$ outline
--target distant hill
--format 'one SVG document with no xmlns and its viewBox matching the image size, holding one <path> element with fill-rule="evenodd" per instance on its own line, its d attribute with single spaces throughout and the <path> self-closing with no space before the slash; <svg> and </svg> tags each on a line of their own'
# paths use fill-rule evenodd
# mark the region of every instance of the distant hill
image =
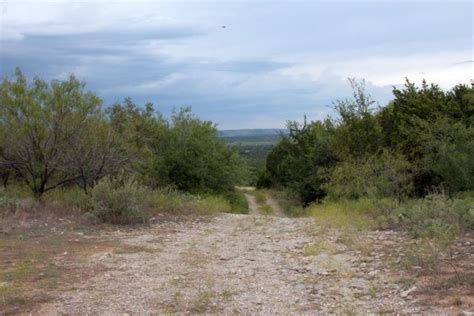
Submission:
<svg viewBox="0 0 474 316">
<path fill-rule="evenodd" d="M 280 133 L 286 133 L 286 129 L 234 129 L 232 130 L 220 130 L 219 132 L 219 136 L 223 138 L 236 137 L 249 137 L 270 136 L 278 136 L 282 134 Z"/>
<path fill-rule="evenodd" d="M 237 129 L 233 130 L 223 130 L 219 131 L 219 135 L 227 144 L 243 146 L 247 146 L 251 145 L 255 146 L 266 145 L 275 145 L 281 139 L 281 135 L 287 133 L 287 131 L 283 129 Z"/>
</svg>

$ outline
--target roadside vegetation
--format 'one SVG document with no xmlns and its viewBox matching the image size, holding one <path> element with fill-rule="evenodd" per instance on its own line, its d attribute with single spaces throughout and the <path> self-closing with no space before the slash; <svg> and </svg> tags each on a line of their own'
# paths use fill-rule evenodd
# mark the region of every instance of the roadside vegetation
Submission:
<svg viewBox="0 0 474 316">
<path fill-rule="evenodd" d="M 235 185 L 241 183 L 246 173 L 245 166 L 235 150 L 226 146 L 219 136 L 214 123 L 197 119 L 188 108 L 176 111 L 167 119 L 156 111 L 150 102 L 141 107 L 128 98 L 107 108 L 102 108 L 102 102 L 96 94 L 85 90 L 85 85 L 72 76 L 65 80 L 48 83 L 36 77 L 31 83 L 18 69 L 13 78 L 4 78 L 0 85 L 0 179 L 3 187 L 0 207 L 11 209 L 22 205 L 21 200 L 33 197 L 36 201 L 62 203 L 65 208 L 76 207 L 86 213 L 86 217 L 97 222 L 130 223 L 146 222 L 152 216 L 153 210 L 175 212 L 195 210 L 199 213 L 231 212 L 246 213 L 246 205 L 242 195 L 234 190 Z"/>
<path fill-rule="evenodd" d="M 455 260 L 465 260 L 458 250 L 471 245 L 470 237 L 460 240 L 474 231 L 474 90 L 460 84 L 447 92 L 423 82 L 421 88 L 408 81 L 402 89 L 394 88 L 394 99 L 384 107 L 377 106 L 365 91 L 364 82 L 350 81 L 354 92 L 353 99 L 338 101 L 334 104 L 337 115 L 322 121 L 289 122 L 287 131 L 273 136 L 261 135 L 262 143 L 248 143 L 251 137 L 231 137 L 225 142 L 212 122 L 199 120 L 188 107 L 177 111 L 167 118 L 156 111 L 151 103 L 140 106 L 128 98 L 105 109 L 98 95 L 85 90 L 85 85 L 74 77 L 49 83 L 37 78 L 30 83 L 18 69 L 13 78 L 4 78 L 0 85 L 0 253 L 0 311 L 17 312 L 28 310 L 33 304 L 48 301 L 48 291 L 60 288 L 65 277 L 81 278 L 67 268 L 83 253 L 92 252 L 92 246 L 127 253 L 152 251 L 148 249 L 118 246 L 113 240 L 99 240 L 98 230 L 120 230 L 114 225 L 145 224 L 167 217 L 228 213 L 249 214 L 249 206 L 245 194 L 250 195 L 255 214 L 314 218 L 319 225 L 318 234 L 334 235 L 330 242 L 319 240 L 303 247 L 303 256 L 316 256 L 322 252 L 336 253 L 339 241 L 367 257 L 372 251 L 365 238 L 368 232 L 394 230 L 410 238 L 402 258 L 394 262 L 414 274 L 436 276 L 448 265 L 451 269 L 440 288 L 459 285 L 473 287 L 473 272 L 455 265 Z M 206 293 L 200 300 L 206 304 L 196 306 L 195 312 L 205 311 L 211 300 Z M 11 230 L 20 226 L 29 231 L 27 235 Z M 51 257 L 60 258 L 61 265 L 52 264 Z M 256 184 L 258 189 L 236 186 Z M 296 221 L 307 223 L 305 218 Z"/>
<path fill-rule="evenodd" d="M 338 115 L 319 121 L 289 122 L 287 133 L 268 155 L 265 168 L 261 173 L 257 183 L 259 188 L 272 188 L 281 192 L 280 196 L 297 197 L 299 207 L 297 214 L 311 216 L 321 223 L 339 228 L 364 229 L 402 229 L 420 241 L 411 248 L 413 262 L 410 266 L 422 265 L 432 272 L 437 271 L 431 267 L 448 253 L 453 241 L 461 235 L 474 229 L 474 121 L 474 90 L 464 85 L 457 85 L 449 91 L 443 91 L 436 85 L 423 82 L 420 88 L 407 80 L 404 88 L 394 88 L 392 101 L 385 106 L 378 106 L 365 91 L 365 83 L 350 79 L 354 98 L 334 102 L 334 109 Z"/>
</svg>

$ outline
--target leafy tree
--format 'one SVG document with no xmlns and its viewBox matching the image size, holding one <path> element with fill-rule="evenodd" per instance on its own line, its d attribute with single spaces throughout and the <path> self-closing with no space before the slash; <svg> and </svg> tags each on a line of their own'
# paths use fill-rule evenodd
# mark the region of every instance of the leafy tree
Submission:
<svg viewBox="0 0 474 316">
<path fill-rule="evenodd" d="M 53 81 L 49 84 L 36 77 L 30 85 L 21 71 L 16 70 L 16 80 L 12 81 L 7 78 L 0 84 L 0 142 L 2 149 L 0 161 L 4 165 L 8 165 L 15 170 L 28 185 L 37 197 L 41 196 L 44 192 L 77 180 L 79 176 L 64 171 L 66 158 L 70 151 L 89 118 L 99 114 L 101 101 L 95 94 L 84 91 L 84 84 L 71 75 L 66 81 Z"/>
<path fill-rule="evenodd" d="M 130 155 L 127 151 L 124 143 L 107 122 L 101 117 L 97 117 L 86 122 L 74 142 L 75 145 L 67 151 L 64 164 L 64 172 L 77 177 L 76 182 L 87 192 L 97 184 L 102 177 L 115 175 L 125 170 L 132 171 L 129 169 Z"/>
<path fill-rule="evenodd" d="M 439 186 L 453 193 L 460 191 L 473 189 L 474 136 L 473 132 L 474 114 L 474 90 L 462 85 L 455 86 L 451 91 L 445 92 L 436 85 L 423 81 L 420 88 L 407 80 L 403 89 L 393 88 L 394 98 L 386 107 L 375 109 L 373 101 L 365 91 L 365 83 L 350 79 L 354 98 L 335 102 L 336 118 L 330 118 L 324 122 L 313 122 L 300 126 L 295 123 L 288 124 L 289 135 L 277 144 L 267 158 L 266 169 L 259 179 L 259 185 L 283 186 L 297 192 L 304 203 L 322 198 L 328 191 L 332 196 L 349 198 L 370 197 L 394 197 L 398 199 L 411 195 L 422 196 Z"/>
<path fill-rule="evenodd" d="M 133 159 L 132 167 L 141 181 L 152 188 L 174 186 L 181 190 L 195 193 L 210 192 L 227 192 L 233 190 L 234 186 L 242 178 L 243 172 L 242 164 L 236 152 L 228 147 L 219 139 L 216 127 L 210 122 L 200 120 L 193 116 L 190 109 L 186 108 L 174 113 L 170 119 L 166 119 L 155 112 L 151 103 L 146 104 L 143 110 L 130 99 L 125 99 L 124 104 L 116 104 L 107 111 L 112 126 L 116 132 L 127 144 L 127 149 Z"/>
<path fill-rule="evenodd" d="M 466 139 L 464 135 L 470 134 L 467 130 L 461 131 L 466 127 L 472 126 L 474 119 L 474 93 L 472 89 L 462 85 L 455 86 L 451 91 L 445 92 L 434 84 L 428 85 L 424 80 L 420 88 L 407 80 L 403 89 L 394 89 L 394 100 L 385 108 L 381 111 L 378 118 L 383 130 L 385 147 L 401 151 L 412 164 L 416 171 L 414 175 L 415 192 L 418 196 L 425 195 L 434 187 L 444 185 L 455 191 L 464 188 L 457 180 L 466 179 L 470 173 L 468 169 L 469 163 L 461 164 L 469 159 L 472 146 L 470 142 L 459 143 L 458 140 Z M 459 176 L 463 173 L 463 177 L 451 177 L 455 174 Z M 457 163 L 457 171 L 454 167 Z M 451 169 L 452 173 L 446 171 Z"/>
<path fill-rule="evenodd" d="M 150 184 L 154 186 L 175 185 L 178 189 L 191 192 L 222 192 L 231 191 L 242 176 L 242 164 L 236 152 L 228 147 L 219 139 L 216 127 L 210 122 L 201 120 L 193 116 L 189 107 L 173 114 L 162 137 L 154 138 L 150 147 L 153 154 L 153 162 L 150 171 Z"/>
<path fill-rule="evenodd" d="M 439 183 L 447 190 L 452 193 L 469 190 L 474 190 L 474 126 L 466 127 L 462 122 L 452 123 L 445 119 L 440 119 L 433 128 L 433 132 L 423 136 L 424 146 L 424 150 L 427 152 L 421 165 L 435 174 L 439 176 Z"/>
<path fill-rule="evenodd" d="M 322 185 L 326 182 L 328 168 L 330 168 L 335 161 L 335 157 L 330 149 L 330 134 L 328 130 L 328 126 L 329 122 L 315 122 L 307 123 L 305 119 L 303 125 L 293 122 L 288 122 L 288 136 L 285 136 L 269 155 L 266 162 L 266 173 L 261 176 L 259 183 L 285 186 L 298 193 L 303 203 L 306 204 L 312 201 L 322 199 L 325 195 Z"/>
<path fill-rule="evenodd" d="M 382 131 L 378 122 L 374 114 L 375 110 L 373 106 L 375 103 L 365 91 L 365 81 L 358 82 L 354 79 L 349 79 L 353 92 L 353 99 L 335 101 L 335 107 L 338 117 L 332 120 L 333 124 L 332 129 L 333 136 L 332 145 L 334 151 L 340 159 L 360 157 L 369 154 L 373 154 L 380 150 L 382 139 Z"/>
<path fill-rule="evenodd" d="M 327 186 L 330 195 L 334 198 L 344 198 L 355 199 L 363 197 L 375 198 L 394 197 L 400 201 L 405 197 L 410 195 L 413 189 L 413 180 L 411 164 L 400 154 L 395 152 L 383 151 L 383 152 L 362 158 L 345 160 L 336 166 L 331 172 L 330 181 Z"/>
</svg>

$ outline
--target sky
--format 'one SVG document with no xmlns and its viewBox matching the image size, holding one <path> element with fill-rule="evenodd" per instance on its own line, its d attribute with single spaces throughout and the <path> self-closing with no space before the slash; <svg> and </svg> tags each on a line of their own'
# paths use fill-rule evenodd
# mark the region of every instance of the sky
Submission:
<svg viewBox="0 0 474 316">
<path fill-rule="evenodd" d="M 305 114 L 311 120 L 322 119 L 333 113 L 332 105 L 335 100 L 350 97 L 351 93 L 347 78 L 365 79 L 367 90 L 381 106 L 390 100 L 393 87 L 403 84 L 405 77 L 419 84 L 423 78 L 448 89 L 459 83 L 468 84 L 470 79 L 474 79 L 473 32 L 474 1 L 383 1 L 270 1 L 266 0 L 240 1 L 103 1 L 99 0 L 61 1 L 6 0 L 0 3 L 0 77 L 12 76 L 17 66 L 30 78 L 37 76 L 47 80 L 62 80 L 72 73 L 86 83 L 86 88 L 98 93 L 106 107 L 129 96 L 137 103 L 153 102 L 157 110 L 167 115 L 174 109 L 189 105 L 200 118 L 215 122 L 220 129 L 261 128 L 283 128 L 287 120 L 301 120 Z"/>
</svg>

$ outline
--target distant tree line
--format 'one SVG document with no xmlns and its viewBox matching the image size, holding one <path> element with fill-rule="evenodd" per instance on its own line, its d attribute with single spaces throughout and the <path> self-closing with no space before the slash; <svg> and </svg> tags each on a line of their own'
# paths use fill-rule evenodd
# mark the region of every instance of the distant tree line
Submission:
<svg viewBox="0 0 474 316">
<path fill-rule="evenodd" d="M 353 98 L 335 102 L 336 117 L 330 117 L 322 121 L 307 122 L 306 117 L 303 123 L 288 122 L 288 133 L 268 155 L 264 172 L 259 176 L 258 183 L 259 187 L 283 187 L 297 193 L 304 204 L 320 200 L 328 195 L 335 198 L 388 197 L 400 199 L 408 197 L 421 197 L 435 190 L 442 190 L 451 194 L 474 189 L 474 90 L 466 85 L 458 85 L 446 92 L 436 85 L 422 82 L 421 88 L 407 80 L 402 89 L 393 88 L 394 99 L 383 107 L 376 107 L 374 102 L 365 91 L 365 83 L 350 79 L 353 90 Z"/>
<path fill-rule="evenodd" d="M 103 108 L 101 99 L 95 94 L 85 90 L 85 85 L 72 75 L 67 80 L 48 83 L 38 78 L 31 82 L 17 69 L 14 79 L 4 78 L 0 85 L 0 177 L 4 186 L 13 181 L 25 183 L 38 198 L 46 192 L 63 186 L 79 186 L 87 192 L 105 177 L 128 177 L 152 188 L 172 186 L 180 190 L 195 193 L 224 193 L 232 190 L 243 174 L 242 165 L 237 153 L 226 146 L 218 137 L 217 129 L 213 123 L 196 118 L 188 107 L 174 113 L 167 119 L 155 111 L 152 104 L 148 103 L 143 107 L 138 106 L 129 98 L 108 108 Z"/>
</svg>

